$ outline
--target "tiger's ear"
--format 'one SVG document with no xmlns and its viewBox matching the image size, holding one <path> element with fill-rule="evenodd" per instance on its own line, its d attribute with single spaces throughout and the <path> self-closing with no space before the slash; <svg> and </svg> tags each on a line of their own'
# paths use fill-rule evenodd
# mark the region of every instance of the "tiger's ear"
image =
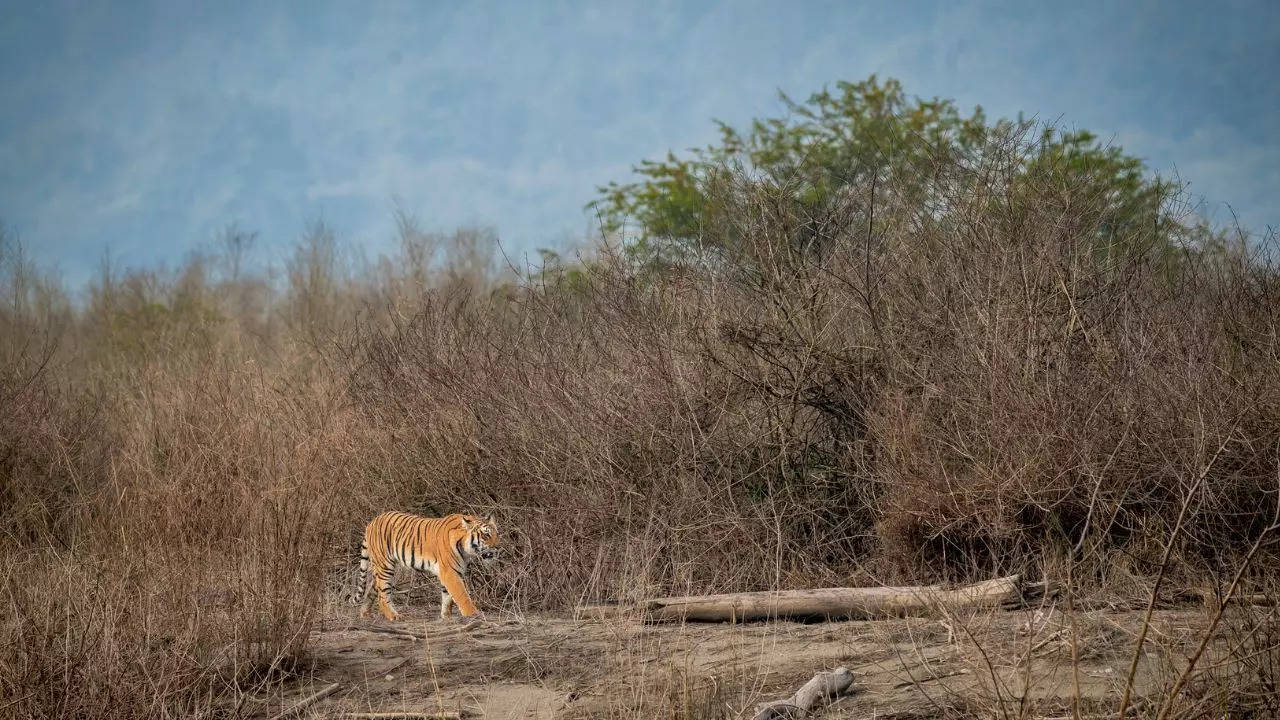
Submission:
<svg viewBox="0 0 1280 720">
<path fill-rule="evenodd" d="M 470 530 L 470 524 L 467 519 L 467 516 L 463 515 L 460 518 L 461 525 L 463 530 Z"/>
<path fill-rule="evenodd" d="M 486 516 L 486 517 L 484 522 L 491 526 L 496 527 L 496 522 L 494 516 L 490 514 Z"/>
</svg>

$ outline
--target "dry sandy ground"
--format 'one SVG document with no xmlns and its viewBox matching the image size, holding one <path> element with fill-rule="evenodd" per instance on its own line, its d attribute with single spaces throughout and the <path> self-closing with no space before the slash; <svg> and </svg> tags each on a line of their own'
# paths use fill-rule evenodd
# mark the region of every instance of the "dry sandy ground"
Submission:
<svg viewBox="0 0 1280 720">
<path fill-rule="evenodd" d="M 1060 613 L 986 612 L 947 621 L 924 618 L 863 622 L 646 625 L 622 620 L 584 621 L 541 615 L 494 618 L 472 627 L 433 618 L 430 608 L 409 608 L 396 625 L 355 617 L 354 611 L 337 611 L 314 637 L 314 665 L 305 677 L 287 684 L 260 708 L 262 717 L 271 717 L 318 689 L 337 682 L 341 689 L 299 715 L 303 717 L 341 717 L 345 712 L 452 711 L 479 718 L 671 718 L 750 717 L 755 703 L 787 696 L 817 671 L 846 665 L 855 675 L 854 692 L 818 715 L 825 718 L 942 717 L 946 708 L 989 708 L 995 685 L 1003 698 L 1031 697 L 1038 703 L 1035 715 L 1064 714 L 1073 686 L 1067 628 Z M 1078 614 L 1079 681 L 1084 696 L 1095 699 L 1115 698 L 1127 671 L 1140 612 Z M 1192 610 L 1159 612 L 1152 631 L 1153 644 L 1177 648 L 1192 640 L 1203 614 Z M 1160 671 L 1160 653 L 1152 652 L 1139 669 L 1138 695 L 1151 686 Z M 421 635 L 420 640 L 377 631 L 392 628 Z"/>
</svg>

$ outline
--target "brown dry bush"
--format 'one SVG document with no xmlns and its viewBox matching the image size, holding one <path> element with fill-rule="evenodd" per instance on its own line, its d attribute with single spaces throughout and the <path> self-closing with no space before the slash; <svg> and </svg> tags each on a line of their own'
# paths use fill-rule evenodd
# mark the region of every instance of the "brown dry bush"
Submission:
<svg viewBox="0 0 1280 720">
<path fill-rule="evenodd" d="M 245 687 L 298 658 L 321 606 L 324 578 L 342 560 L 331 556 L 342 470 L 330 445 L 344 441 L 320 408 L 272 409 L 271 404 L 299 404 L 262 390 L 256 380 L 227 367 L 141 372 L 132 396 L 114 409 L 113 448 L 94 490 L 77 496 L 74 525 L 41 549 L 25 548 L 6 556 L 4 579 L 6 602 L 4 680 L 16 714 L 53 717 L 113 714 L 132 716 L 189 715 L 208 705 L 208 694 Z M 313 423 L 280 426 L 285 419 L 317 418 Z"/>
<path fill-rule="evenodd" d="M 38 319 L 15 293 L 4 315 L 9 340 L 43 336 L 46 342 L 5 345 L 16 350 L 5 369 L 0 426 L 0 497 L 4 497 L 2 591 L 6 610 L 0 625 L 0 714 L 17 717 L 194 717 L 238 700 L 302 659 L 310 628 L 321 609 L 326 579 L 347 558 L 335 556 L 335 533 L 345 522 L 345 455 L 352 449 L 331 382 L 293 363 L 258 364 L 266 358 L 219 312 L 221 299 L 204 282 L 198 260 L 170 279 L 151 272 L 104 278 L 78 319 L 65 328 L 21 322 Z M 16 271 L 6 278 L 6 291 L 18 286 Z"/>
</svg>

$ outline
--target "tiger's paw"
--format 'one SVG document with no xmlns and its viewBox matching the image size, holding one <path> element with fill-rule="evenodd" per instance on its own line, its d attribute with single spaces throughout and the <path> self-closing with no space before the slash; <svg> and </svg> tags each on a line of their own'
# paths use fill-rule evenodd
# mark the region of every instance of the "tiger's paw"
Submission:
<svg viewBox="0 0 1280 720">
<path fill-rule="evenodd" d="M 483 612 L 477 612 L 471 615 L 465 615 L 459 616 L 459 621 L 464 625 L 473 625 L 477 623 L 481 623 L 487 621 Z"/>
</svg>

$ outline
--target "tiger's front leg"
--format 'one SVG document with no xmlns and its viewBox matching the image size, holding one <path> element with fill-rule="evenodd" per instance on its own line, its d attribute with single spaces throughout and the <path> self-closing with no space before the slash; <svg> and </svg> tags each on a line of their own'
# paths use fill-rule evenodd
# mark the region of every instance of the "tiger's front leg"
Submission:
<svg viewBox="0 0 1280 720">
<path fill-rule="evenodd" d="M 447 619 L 452 616 L 454 603 L 451 594 L 446 590 L 442 589 L 441 594 L 441 608 L 440 615 L 441 619 Z"/>
<path fill-rule="evenodd" d="M 462 577 L 456 572 L 451 569 L 441 568 L 440 581 L 446 590 L 442 594 L 442 617 L 447 617 L 451 614 L 452 606 L 455 602 L 464 620 L 478 615 L 484 617 L 477 610 L 469 595 Z M 444 596 L 449 596 L 450 600 L 449 604 L 445 605 Z M 446 608 L 450 610 L 446 615 Z"/>
</svg>

